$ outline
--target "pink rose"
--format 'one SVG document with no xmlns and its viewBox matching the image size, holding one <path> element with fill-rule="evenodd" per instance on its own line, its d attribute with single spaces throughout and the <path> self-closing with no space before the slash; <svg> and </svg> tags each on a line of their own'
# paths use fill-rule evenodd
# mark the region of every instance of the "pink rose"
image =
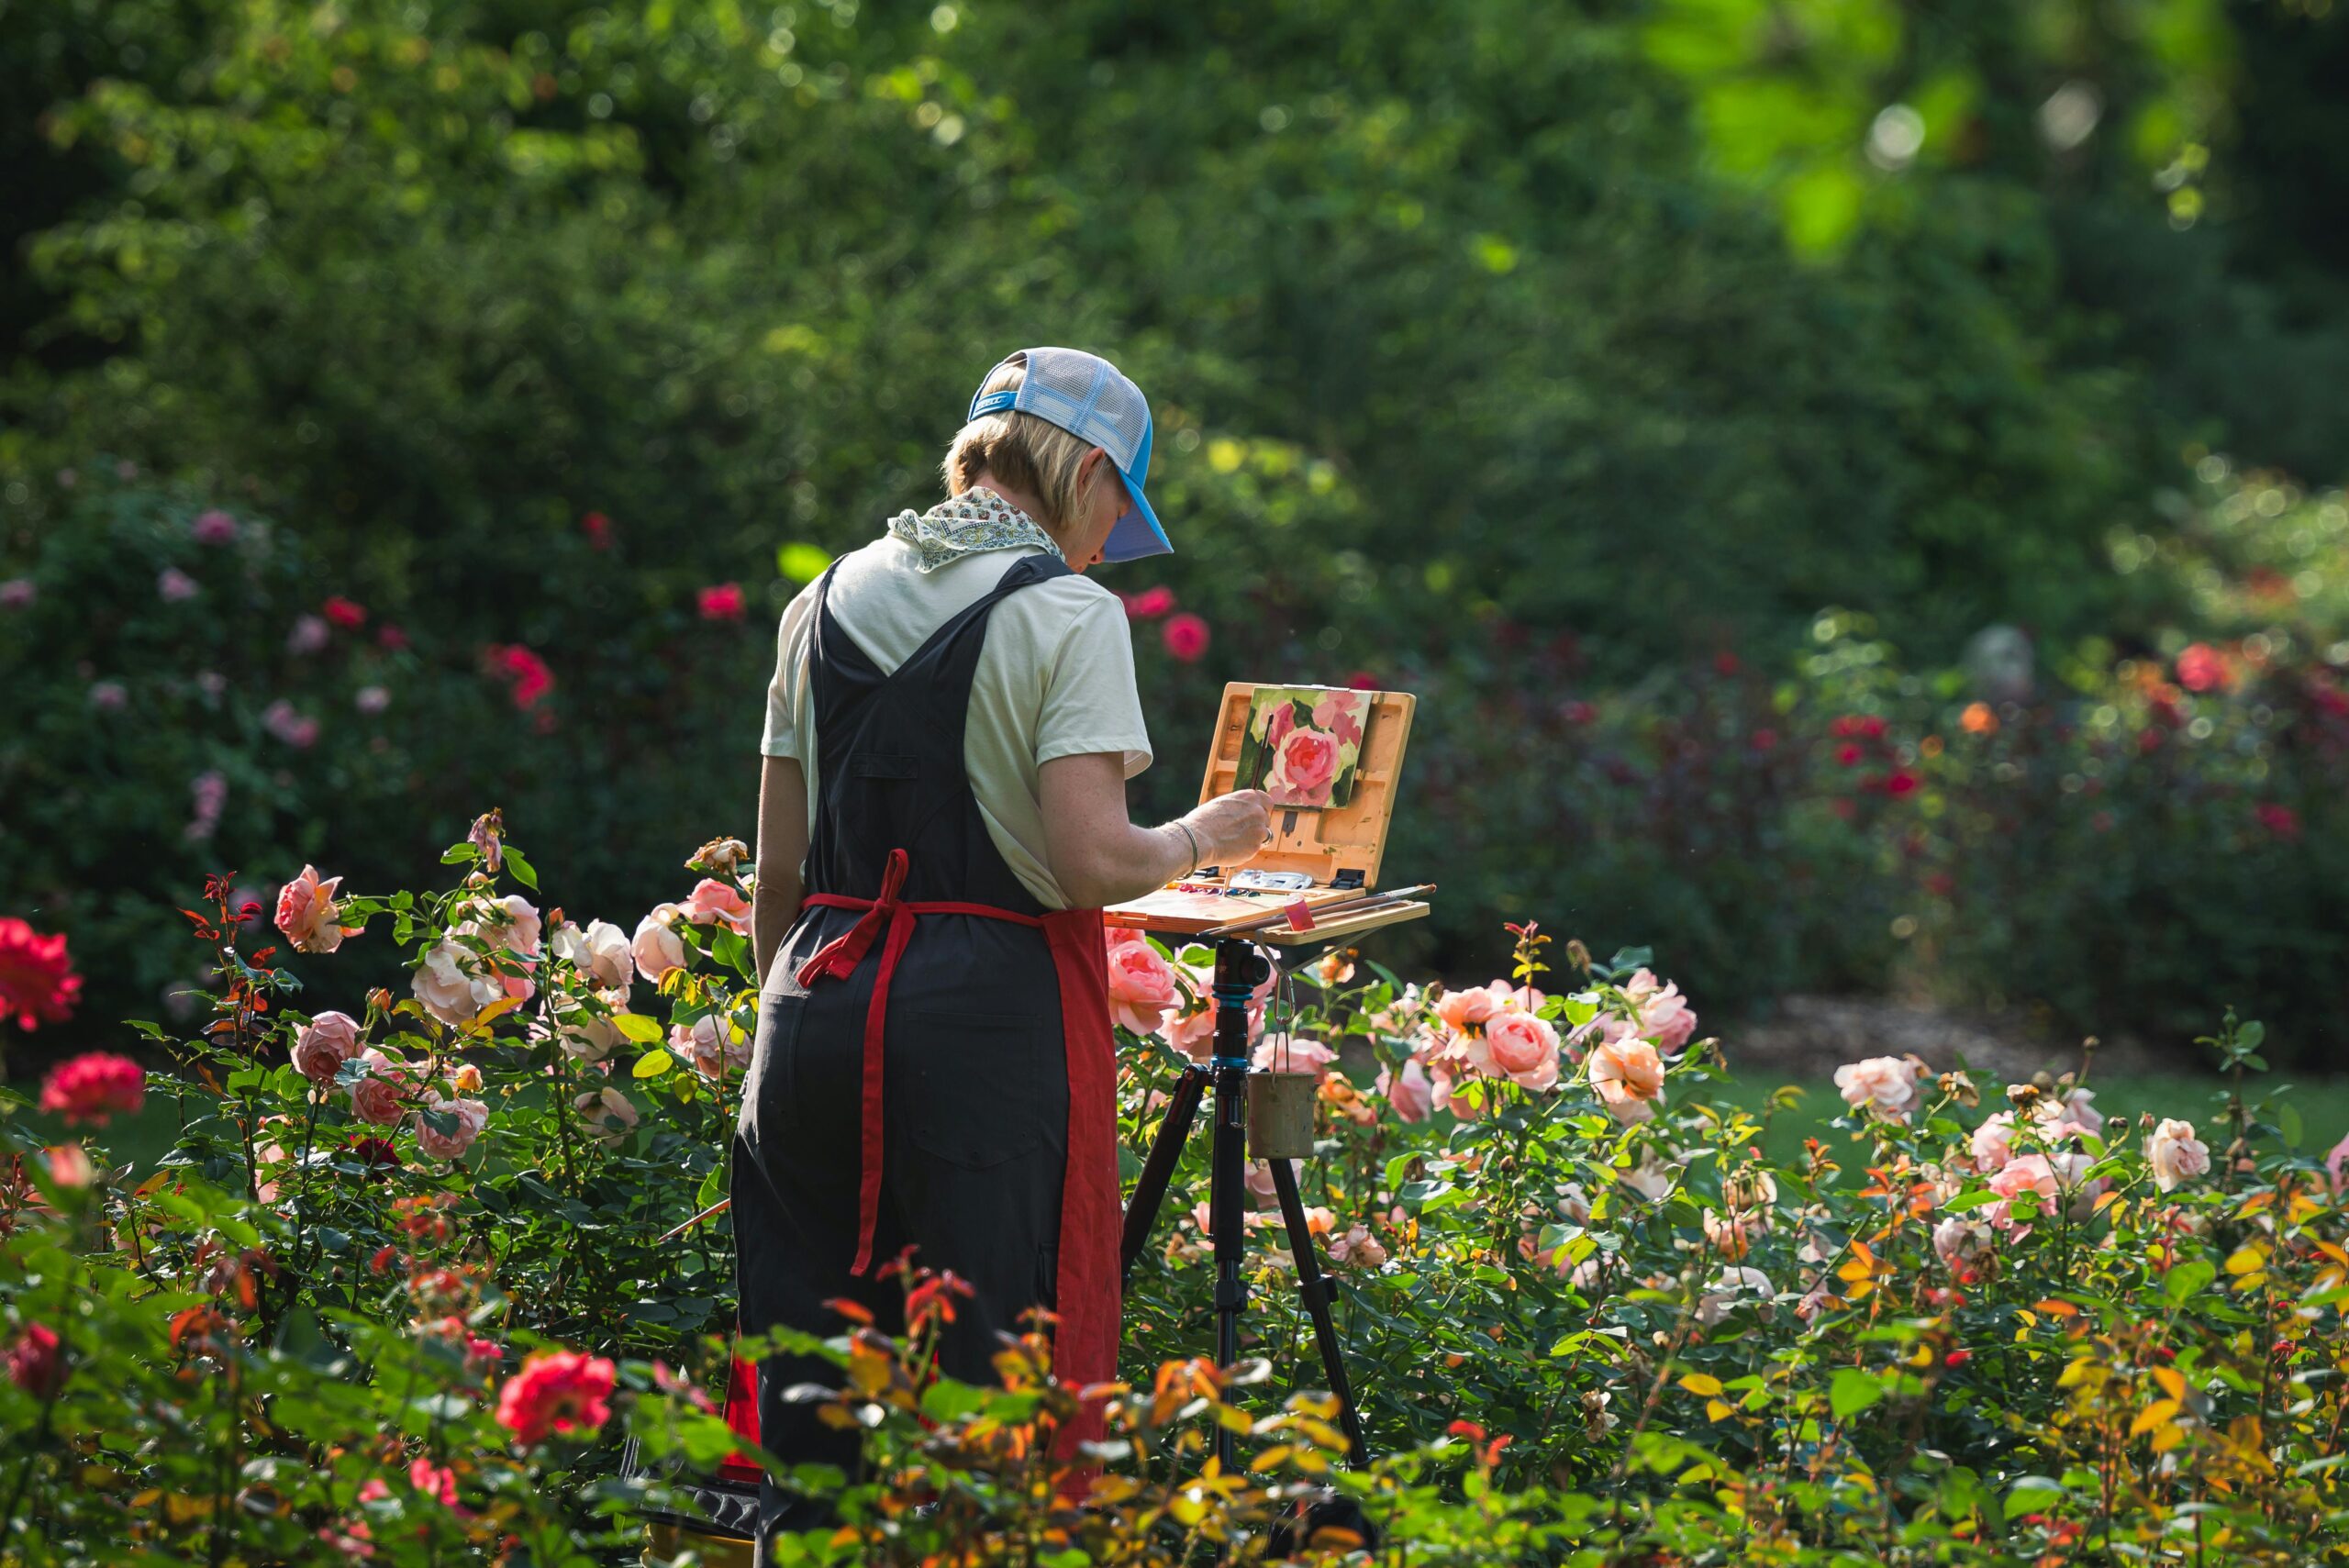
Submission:
<svg viewBox="0 0 2349 1568">
<path fill-rule="evenodd" d="M 657 984 L 665 974 L 686 964 L 687 951 L 684 940 L 673 928 L 684 913 L 676 904 L 664 903 L 657 906 L 640 922 L 629 947 L 637 970 L 647 981 Z"/>
<path fill-rule="evenodd" d="M 30 578 L 18 577 L 0 582 L 0 609 L 21 609 L 33 604 L 39 595 L 36 583 Z"/>
<path fill-rule="evenodd" d="M 1267 1036 L 1257 1045 L 1252 1059 L 1252 1066 L 1258 1071 L 1310 1071 L 1318 1074 L 1323 1073 L 1336 1059 L 1336 1052 L 1319 1040 L 1288 1036 Z"/>
<path fill-rule="evenodd" d="M 462 1158 L 486 1126 L 490 1111 L 482 1101 L 467 1099 L 443 1099 L 437 1089 L 428 1089 L 423 1105 L 416 1114 L 416 1136 L 419 1151 L 432 1157 L 451 1162 Z"/>
<path fill-rule="evenodd" d="M 339 924 L 339 906 L 336 897 L 341 877 L 321 880 L 316 868 L 306 864 L 301 873 L 281 890 L 273 922 L 298 951 L 321 953 L 336 951 L 345 938 L 360 935 L 363 928 Z"/>
<path fill-rule="evenodd" d="M 1919 1101 L 1917 1067 L 1905 1058 L 1879 1057 L 1844 1065 L 1836 1069 L 1833 1079 L 1843 1099 L 1855 1110 L 1864 1110 L 1880 1119 L 1905 1122 Z"/>
<path fill-rule="evenodd" d="M 1698 1018 L 1675 984 L 1669 983 L 1642 1001 L 1641 1008 L 1642 1030 L 1664 1054 L 1678 1052 L 1694 1036 Z"/>
<path fill-rule="evenodd" d="M 1356 710 L 1362 707 L 1364 700 L 1357 693 L 1330 693 L 1316 705 L 1312 713 L 1313 726 L 1329 732 L 1341 744 L 1350 742 L 1359 746 L 1364 734 L 1355 716 Z"/>
<path fill-rule="evenodd" d="M 510 953 L 534 960 L 540 952 L 542 930 L 540 912 L 520 895 L 510 895 L 491 903 L 481 924 L 482 935 Z"/>
<path fill-rule="evenodd" d="M 180 603 L 197 596 L 201 590 L 196 581 L 185 573 L 175 567 L 166 567 L 158 574 L 157 584 L 159 596 L 164 603 Z"/>
<path fill-rule="evenodd" d="M 596 919 L 584 929 L 566 921 L 552 937 L 554 957 L 571 964 L 599 988 L 609 991 L 626 990 L 635 975 L 635 964 L 628 937 L 611 923 Z"/>
<path fill-rule="evenodd" d="M 1945 1265 L 1955 1272 L 1965 1269 L 1987 1250 L 1993 1231 L 1988 1224 L 1961 1216 L 1951 1216 L 1941 1221 L 1934 1229 L 1932 1240 L 1934 1250 Z"/>
<path fill-rule="evenodd" d="M 2014 1223 L 2010 1208 L 2011 1200 L 2026 1192 L 2033 1193 L 2044 1206 L 2057 1197 L 2058 1186 L 2055 1172 L 2045 1156 L 2034 1153 L 2016 1156 L 1989 1179 L 1989 1187 L 2002 1201 L 1989 1207 L 1987 1212 L 1991 1222 L 2002 1229 L 2011 1228 Z"/>
<path fill-rule="evenodd" d="M 340 1011 L 322 1012 L 301 1029 L 291 1052 L 292 1065 L 312 1083 L 321 1088 L 332 1085 L 342 1062 L 358 1056 L 360 1029 L 356 1021 Z"/>
<path fill-rule="evenodd" d="M 2337 1197 L 2349 1184 L 2349 1172 L 2343 1169 L 2349 1166 L 2349 1135 L 2345 1135 L 2327 1154 L 2325 1162 L 2334 1194 Z"/>
<path fill-rule="evenodd" d="M 1387 1251 L 1365 1226 L 1357 1224 L 1351 1227 L 1344 1235 L 1333 1238 L 1328 1248 L 1329 1260 L 1334 1265 L 1373 1270 L 1382 1267 L 1388 1259 Z"/>
<path fill-rule="evenodd" d="M 412 1086 L 408 1063 L 373 1048 L 367 1048 L 357 1059 L 367 1071 L 351 1088 L 352 1112 L 360 1120 L 377 1126 L 395 1126 L 402 1118 Z"/>
<path fill-rule="evenodd" d="M 1661 1101 L 1664 1069 L 1654 1049 L 1647 1041 L 1633 1038 L 1602 1043 L 1589 1056 L 1589 1078 L 1593 1088 L 1618 1120 L 1629 1123 L 1645 1120 L 1653 1114 L 1651 1102 Z"/>
<path fill-rule="evenodd" d="M 690 1025 L 673 1026 L 669 1039 L 671 1051 L 687 1059 L 701 1076 L 715 1081 L 721 1080 L 729 1067 L 742 1069 L 748 1066 L 751 1042 L 747 1035 L 721 1015 L 707 1014 Z"/>
<path fill-rule="evenodd" d="M 558 1006 L 552 1020 L 558 1047 L 573 1059 L 586 1064 L 600 1063 L 617 1053 L 627 1041 L 609 1016 L 595 1013 L 585 1006 L 574 1005 L 567 1007 Z"/>
<path fill-rule="evenodd" d="M 1970 1150 L 1977 1171 L 1993 1172 L 2000 1169 L 2014 1158 L 2012 1140 L 2016 1129 L 2013 1113 L 2001 1111 L 1987 1117 L 1971 1136 Z"/>
<path fill-rule="evenodd" d="M 287 637 L 285 647 L 288 653 L 298 658 L 315 654 L 324 650 L 329 642 L 331 632 L 328 621 L 317 616 L 306 613 L 297 617 Z"/>
<path fill-rule="evenodd" d="M 1439 1065 L 1431 1071 L 1431 1092 L 1430 1104 L 1434 1111 L 1449 1113 L 1463 1121 L 1477 1120 L 1484 1107 L 1481 1104 L 1472 1104 L 1454 1098 L 1460 1082 L 1453 1073 Z"/>
<path fill-rule="evenodd" d="M 1390 1069 L 1383 1069 L 1375 1087 L 1394 1109 L 1398 1119 L 1407 1124 L 1423 1123 L 1431 1113 L 1433 1086 L 1422 1063 L 1416 1059 L 1406 1062 L 1398 1076 Z"/>
<path fill-rule="evenodd" d="M 1507 1007 L 1495 1013 L 1485 1024 L 1480 1044 L 1494 1071 L 1531 1090 L 1549 1090 L 1558 1081 L 1559 1037 L 1551 1023 L 1522 1011 Z M 1657 1087 L 1661 1085 L 1661 1064 L 1657 1064 Z"/>
<path fill-rule="evenodd" d="M 1204 655 L 1210 640 L 1208 623 L 1196 614 L 1184 612 L 1171 616 L 1163 624 L 1162 630 L 1163 642 L 1169 654 L 1179 662 L 1195 662 Z"/>
<path fill-rule="evenodd" d="M 470 1024 L 482 1010 L 507 994 L 499 978 L 484 972 L 481 958 L 459 941 L 444 939 L 429 951 L 411 979 L 414 995 L 430 1015 L 454 1029 Z"/>
<path fill-rule="evenodd" d="M 751 908 L 750 901 L 729 884 L 714 878 L 704 878 L 697 883 L 682 906 L 685 917 L 694 923 L 706 926 L 722 923 L 740 935 L 750 935 Z"/>
<path fill-rule="evenodd" d="M 191 533 L 196 542 L 215 546 L 234 542 L 239 534 L 239 526 L 231 514 L 217 509 L 210 509 L 200 514 L 192 521 Z"/>
<path fill-rule="evenodd" d="M 1277 750 L 1275 764 L 1266 776 L 1265 787 L 1275 804 L 1316 806 L 1327 804 L 1338 767 L 1338 741 L 1325 731 L 1308 727 L 1292 729 L 1282 740 Z"/>
<path fill-rule="evenodd" d="M 1180 995 L 1172 967 L 1147 940 L 1119 940 L 1119 933 L 1112 933 L 1107 957 L 1108 985 L 1113 1022 L 1135 1033 L 1146 1034 L 1157 1031 L 1168 1012 L 1179 1004 Z"/>
</svg>

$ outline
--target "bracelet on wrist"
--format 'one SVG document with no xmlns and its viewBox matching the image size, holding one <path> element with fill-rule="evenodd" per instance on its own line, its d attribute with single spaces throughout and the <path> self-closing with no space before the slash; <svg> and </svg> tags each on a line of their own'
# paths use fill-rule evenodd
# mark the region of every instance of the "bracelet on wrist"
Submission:
<svg viewBox="0 0 2349 1568">
<path fill-rule="evenodd" d="M 1197 871 L 1201 862 L 1201 851 L 1194 831 L 1187 823 L 1178 818 L 1174 824 L 1183 832 L 1189 844 L 1191 854 L 1190 863 L 1183 874 L 1187 877 Z"/>
</svg>

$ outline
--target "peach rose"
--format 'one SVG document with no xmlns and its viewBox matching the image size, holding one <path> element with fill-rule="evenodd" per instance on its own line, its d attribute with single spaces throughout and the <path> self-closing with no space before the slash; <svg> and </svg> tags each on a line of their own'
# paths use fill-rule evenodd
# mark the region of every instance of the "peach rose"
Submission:
<svg viewBox="0 0 2349 1568">
<path fill-rule="evenodd" d="M 698 925 L 723 924 L 739 935 L 749 936 L 751 929 L 751 903 L 731 885 L 715 878 L 704 878 L 697 883 L 682 906 L 686 918 Z"/>
<path fill-rule="evenodd" d="M 1169 1012 L 1181 1003 L 1179 989 L 1168 961 L 1146 940 L 1119 940 L 1113 934 L 1107 954 L 1107 982 L 1113 1022 L 1139 1035 L 1157 1032 Z"/>
<path fill-rule="evenodd" d="M 1481 1027 L 1502 1005 L 1493 987 L 1471 987 L 1444 993 L 1435 1003 L 1436 1016 L 1450 1029 L 1464 1032 Z"/>
<path fill-rule="evenodd" d="M 1643 1040 L 1629 1039 L 1603 1043 L 1592 1051 L 1589 1060 L 1590 1084 L 1618 1120 L 1627 1123 L 1643 1121 L 1653 1115 L 1652 1102 L 1661 1101 L 1664 1068 L 1653 1047 Z"/>
<path fill-rule="evenodd" d="M 412 983 L 415 996 L 432 1016 L 455 1029 L 470 1023 L 483 1009 L 507 994 L 498 978 L 484 973 L 479 956 L 457 941 L 444 939 L 427 952 L 423 963 L 415 971 Z"/>
<path fill-rule="evenodd" d="M 638 972 L 648 982 L 657 984 L 665 974 L 685 965 L 688 955 L 685 942 L 674 928 L 684 913 L 676 904 L 664 903 L 657 906 L 640 921 L 629 948 Z"/>
<path fill-rule="evenodd" d="M 1918 1074 L 1914 1064 L 1906 1059 L 1887 1056 L 1839 1066 L 1833 1076 L 1838 1090 L 1849 1106 L 1885 1120 L 1905 1122 L 1919 1103 Z"/>
<path fill-rule="evenodd" d="M 340 925 L 337 895 L 342 877 L 321 880 L 316 867 L 306 864 L 299 875 L 282 888 L 273 922 L 298 951 L 321 953 L 336 951 L 344 939 L 361 934 L 362 927 Z"/>
<path fill-rule="evenodd" d="M 420 1151 L 436 1159 L 454 1161 L 462 1157 L 486 1126 L 490 1111 L 484 1102 L 469 1099 L 444 1099 L 437 1089 L 427 1089 L 424 1102 L 416 1114 L 416 1138 Z"/>
<path fill-rule="evenodd" d="M 1399 1076 L 1391 1069 L 1383 1069 L 1376 1084 L 1377 1092 L 1386 1097 L 1399 1120 L 1407 1124 L 1423 1123 L 1431 1113 L 1433 1087 L 1424 1065 L 1415 1059 L 1405 1062 Z"/>
<path fill-rule="evenodd" d="M 1294 728 L 1278 741 L 1275 762 L 1265 777 L 1265 789 L 1275 805 L 1326 805 L 1338 768 L 1338 742 L 1335 737 L 1316 728 Z"/>
<path fill-rule="evenodd" d="M 625 990 L 634 978 L 635 965 L 627 936 L 608 921 L 595 920 L 584 929 L 567 921 L 555 931 L 551 947 L 556 957 L 573 965 L 600 988 L 608 991 Z"/>
<path fill-rule="evenodd" d="M 1484 1107 L 1482 1104 L 1473 1104 L 1455 1098 L 1455 1092 L 1460 1086 L 1460 1081 L 1453 1073 L 1439 1065 L 1431 1070 L 1431 1105 L 1433 1111 L 1449 1113 L 1463 1121 L 1477 1120 Z"/>
<path fill-rule="evenodd" d="M 640 1113 L 618 1088 L 607 1087 L 598 1092 L 583 1094 L 573 1098 L 574 1111 L 586 1121 L 594 1137 L 607 1146 L 623 1142 L 638 1124 Z"/>
<path fill-rule="evenodd" d="M 1774 1288 L 1766 1274 L 1752 1267 L 1725 1268 L 1705 1286 L 1696 1313 L 1699 1326 L 1709 1329 L 1722 1321 L 1731 1311 L 1742 1306 L 1753 1307 L 1765 1318 L 1769 1318 L 1775 1299 Z"/>
<path fill-rule="evenodd" d="M 413 1087 L 408 1064 L 403 1060 L 369 1047 L 356 1059 L 367 1071 L 351 1088 L 351 1110 L 357 1119 L 377 1126 L 395 1126 L 402 1118 Z"/>
<path fill-rule="evenodd" d="M 1558 1082 L 1559 1040 L 1555 1029 L 1547 1021 L 1514 1008 L 1503 1008 L 1486 1020 L 1480 1043 L 1493 1071 L 1531 1090 L 1549 1090 Z M 1661 1064 L 1657 1068 L 1657 1086 L 1661 1084 Z"/>
<path fill-rule="evenodd" d="M 332 1084 L 343 1062 L 358 1055 L 360 1029 L 357 1021 L 336 1010 L 319 1014 L 300 1029 L 291 1053 L 292 1064 L 309 1081 L 322 1089 Z"/>
</svg>

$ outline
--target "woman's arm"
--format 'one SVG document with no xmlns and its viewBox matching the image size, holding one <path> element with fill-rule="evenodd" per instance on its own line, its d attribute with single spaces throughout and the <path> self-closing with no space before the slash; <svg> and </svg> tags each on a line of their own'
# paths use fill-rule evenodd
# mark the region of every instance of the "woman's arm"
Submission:
<svg viewBox="0 0 2349 1568">
<path fill-rule="evenodd" d="M 1057 758 L 1041 764 L 1039 775 L 1048 861 L 1054 880 L 1076 908 L 1097 907 L 1139 897 L 1200 864 L 1231 868 L 1252 859 L 1270 831 L 1269 798 L 1261 791 L 1241 791 L 1206 802 L 1179 820 L 1190 829 L 1174 823 L 1148 828 L 1132 825 L 1128 815 L 1122 757 L 1117 753 L 1088 753 Z"/>
<path fill-rule="evenodd" d="M 767 756 L 763 759 L 758 812 L 756 880 L 753 895 L 752 936 L 754 962 L 763 990 L 767 969 L 797 915 L 803 893 L 802 868 L 808 845 L 808 805 L 804 772 L 796 758 Z"/>
</svg>

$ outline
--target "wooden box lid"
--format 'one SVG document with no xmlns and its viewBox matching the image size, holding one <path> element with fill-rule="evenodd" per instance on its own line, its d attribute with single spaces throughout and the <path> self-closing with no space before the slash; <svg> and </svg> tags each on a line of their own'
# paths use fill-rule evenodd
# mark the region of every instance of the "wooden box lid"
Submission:
<svg viewBox="0 0 2349 1568">
<path fill-rule="evenodd" d="M 1360 887 L 1376 886 L 1416 702 L 1411 693 L 1372 692 L 1364 750 L 1357 762 L 1357 783 L 1345 806 L 1315 810 L 1274 808 L 1274 841 L 1246 863 L 1252 869 L 1307 873 L 1318 887 L 1330 887 L 1345 873 L 1358 873 Z M 1231 683 L 1226 686 L 1199 796 L 1201 802 L 1233 792 L 1252 697 L 1260 683 Z M 1274 689 L 1308 691 L 1345 689 L 1281 684 Z"/>
</svg>

